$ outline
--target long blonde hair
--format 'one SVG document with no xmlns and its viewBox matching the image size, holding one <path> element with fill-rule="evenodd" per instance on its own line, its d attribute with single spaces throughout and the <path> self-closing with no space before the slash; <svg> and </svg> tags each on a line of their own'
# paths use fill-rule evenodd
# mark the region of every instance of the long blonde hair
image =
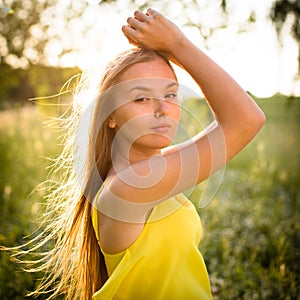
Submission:
<svg viewBox="0 0 300 300">
<path fill-rule="evenodd" d="M 33 240 L 35 246 L 32 250 L 44 248 L 48 243 L 55 241 L 54 247 L 50 250 L 43 253 L 41 259 L 32 262 L 31 271 L 44 271 L 45 276 L 38 288 L 29 295 L 37 295 L 43 293 L 50 293 L 49 299 L 53 299 L 63 293 L 67 299 L 79 299 L 84 300 L 91 299 L 94 292 L 100 289 L 108 278 L 103 255 L 100 250 L 91 221 L 91 203 L 97 191 L 102 185 L 99 175 L 104 181 L 112 164 L 111 157 L 111 147 L 115 132 L 108 125 L 108 119 L 104 120 L 98 131 L 99 118 L 101 118 L 101 101 L 96 102 L 89 136 L 84 185 L 82 190 L 78 185 L 73 163 L 74 132 L 76 131 L 77 121 L 80 117 L 74 108 L 71 116 L 66 121 L 65 125 L 68 131 L 64 142 L 65 146 L 61 154 L 57 159 L 54 166 L 54 176 L 60 180 L 51 185 L 52 192 L 47 196 L 47 223 L 43 228 L 43 232 Z M 137 63 L 150 61 L 160 57 L 172 68 L 168 60 L 155 52 L 144 49 L 135 48 L 121 53 L 115 60 L 108 64 L 98 90 L 99 96 L 117 83 L 118 77 L 131 66 Z"/>
</svg>

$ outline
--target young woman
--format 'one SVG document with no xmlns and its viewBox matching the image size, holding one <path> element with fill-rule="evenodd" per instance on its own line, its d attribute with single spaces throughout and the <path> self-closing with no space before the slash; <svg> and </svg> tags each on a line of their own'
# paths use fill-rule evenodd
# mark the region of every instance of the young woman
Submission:
<svg viewBox="0 0 300 300">
<path fill-rule="evenodd" d="M 123 32 L 131 43 L 141 48 L 155 51 L 184 68 L 198 83 L 216 117 L 217 125 L 184 145 L 162 151 L 170 142 L 174 136 L 180 113 L 177 99 L 177 82 L 173 71 L 164 59 L 156 55 L 151 60 L 132 63 L 113 75 L 108 71 L 114 78 L 113 86 L 115 91 L 121 89 L 125 95 L 120 104 L 115 101 L 108 119 L 108 127 L 113 131 L 115 138 L 112 154 L 112 163 L 104 177 L 105 181 L 97 195 L 94 204 L 97 209 L 93 211 L 94 226 L 109 277 L 104 286 L 94 294 L 94 299 L 210 299 L 211 295 L 207 273 L 200 253 L 197 248 L 201 234 L 201 226 L 196 213 L 192 206 L 180 193 L 205 179 L 241 150 L 255 135 L 264 122 L 264 116 L 262 112 L 236 82 L 208 57 L 191 43 L 175 26 L 156 11 L 149 9 L 146 14 L 137 11 L 127 20 L 128 26 L 123 26 Z M 132 56 L 143 55 L 148 52 L 144 50 L 126 54 Z M 158 85 L 156 78 L 161 78 Z"/>
<path fill-rule="evenodd" d="M 226 72 L 187 39 L 183 33 L 171 22 L 154 10 L 148 9 L 145 14 L 137 10 L 122 29 L 129 42 L 137 47 L 121 54 L 109 64 L 100 85 L 98 98 L 95 104 L 90 134 L 84 184 L 76 203 L 70 206 L 75 194 L 71 193 L 66 206 L 60 205 L 60 221 L 50 227 L 57 242 L 53 250 L 46 258 L 42 269 L 48 268 L 49 276 L 40 290 L 54 286 L 52 298 L 63 292 L 68 299 L 211 299 L 210 285 L 205 265 L 198 248 L 202 230 L 200 220 L 193 205 L 183 196 L 182 192 L 205 179 L 221 167 L 251 141 L 265 122 L 264 114 L 254 102 Z M 166 148 L 174 138 L 180 115 L 180 106 L 177 97 L 178 82 L 169 61 L 179 65 L 189 73 L 201 88 L 216 119 L 215 124 L 186 143 Z M 71 188 L 75 175 L 66 184 Z"/>
</svg>

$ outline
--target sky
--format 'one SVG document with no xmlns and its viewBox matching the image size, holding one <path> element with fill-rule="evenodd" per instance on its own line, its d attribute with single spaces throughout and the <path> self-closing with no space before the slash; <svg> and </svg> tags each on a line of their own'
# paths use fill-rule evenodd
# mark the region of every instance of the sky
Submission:
<svg viewBox="0 0 300 300">
<path fill-rule="evenodd" d="M 225 29 L 219 30 L 205 42 L 196 28 L 180 27 L 190 39 L 210 56 L 235 78 L 244 89 L 260 97 L 268 97 L 278 92 L 288 95 L 300 95 L 300 81 L 294 82 L 293 78 L 297 71 L 297 45 L 285 27 L 283 38 L 283 46 L 280 48 L 274 28 L 266 16 L 273 1 L 233 0 L 228 0 L 230 25 Z M 52 24 L 52 31 L 61 30 L 62 39 L 66 45 L 71 45 L 75 50 L 59 61 L 57 56 L 61 51 L 59 43 L 52 40 L 47 49 L 49 63 L 55 65 L 71 66 L 75 64 L 84 69 L 95 67 L 99 70 L 103 69 L 107 62 L 120 52 L 131 47 L 121 32 L 121 26 L 126 23 L 127 17 L 131 15 L 138 6 L 130 5 L 125 1 L 118 1 L 118 10 L 115 6 L 109 5 L 99 7 L 96 0 L 87 0 L 91 4 L 85 11 L 81 20 L 75 20 L 68 24 L 68 30 L 60 20 L 58 14 L 56 24 Z M 192 17 L 201 17 L 204 24 L 215 25 L 220 22 L 216 13 L 217 9 L 213 5 L 200 7 L 205 1 L 199 1 L 199 12 L 194 10 L 184 11 Z M 179 26 L 182 21 L 182 8 L 179 2 L 175 1 L 168 7 L 166 16 Z M 196 85 L 188 75 L 176 69 L 180 83 L 197 90 Z M 245 22 L 251 10 L 255 10 L 256 22 L 250 25 Z M 80 31 L 81 26 L 80 21 L 93 29 L 83 35 Z M 66 1 L 58 0 L 59 12 L 63 12 Z"/>
</svg>

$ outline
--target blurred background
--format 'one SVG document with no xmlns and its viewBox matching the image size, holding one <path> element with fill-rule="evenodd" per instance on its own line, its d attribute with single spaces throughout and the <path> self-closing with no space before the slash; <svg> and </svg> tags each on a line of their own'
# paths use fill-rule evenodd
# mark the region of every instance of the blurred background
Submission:
<svg viewBox="0 0 300 300">
<path fill-rule="evenodd" d="M 214 199 L 207 205 L 200 203 L 201 195 L 207 190 L 207 182 L 200 184 L 190 196 L 201 216 L 205 231 L 200 247 L 206 262 L 215 299 L 300 299 L 300 178 L 299 174 L 300 160 L 300 0 L 237 1 L 233 0 L 132 1 L 128 0 L 0 0 L 0 245 L 15 246 L 23 244 L 38 232 L 36 218 L 42 214 L 47 190 L 38 187 L 39 183 L 45 181 L 51 165 L 62 149 L 59 139 L 65 129 L 50 127 L 54 120 L 65 113 L 71 101 L 82 71 L 92 69 L 96 81 L 100 79 L 103 68 L 117 53 L 130 47 L 120 29 L 135 9 L 145 10 L 149 7 L 159 10 L 179 26 L 193 42 L 203 49 L 222 66 L 249 92 L 266 114 L 267 122 L 256 138 L 235 158 L 227 165 L 221 184 L 215 187 Z M 24 273 L 19 265 L 5 252 L 0 251 L 0 299 L 25 299 L 25 294 L 37 285 L 42 274 Z M 186 112 L 193 112 L 193 118 L 183 112 L 181 123 L 192 135 L 201 129 L 199 123 L 206 124 L 210 119 L 210 114 L 198 88 L 184 72 L 176 69 L 181 83 L 200 94 L 199 99 L 191 98 L 183 103 Z"/>
</svg>

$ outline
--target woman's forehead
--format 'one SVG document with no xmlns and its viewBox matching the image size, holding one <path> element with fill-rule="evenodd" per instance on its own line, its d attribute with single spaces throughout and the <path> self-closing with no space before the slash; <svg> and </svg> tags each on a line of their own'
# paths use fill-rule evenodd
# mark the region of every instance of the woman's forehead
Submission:
<svg viewBox="0 0 300 300">
<path fill-rule="evenodd" d="M 164 78 L 172 80 L 176 80 L 176 76 L 173 69 L 162 59 L 160 58 L 156 58 L 150 61 L 136 63 L 132 65 L 125 71 L 120 75 L 118 79 L 118 83 L 120 82 L 134 79 L 145 78 L 155 77 L 160 78 Z"/>
<path fill-rule="evenodd" d="M 129 93 L 133 92 L 134 91 L 150 91 L 150 92 L 154 90 L 157 91 L 162 90 L 166 90 L 171 88 L 175 88 L 179 87 L 177 81 L 164 78 L 142 78 L 140 79 L 127 81 L 124 87 L 128 92 Z"/>
</svg>

